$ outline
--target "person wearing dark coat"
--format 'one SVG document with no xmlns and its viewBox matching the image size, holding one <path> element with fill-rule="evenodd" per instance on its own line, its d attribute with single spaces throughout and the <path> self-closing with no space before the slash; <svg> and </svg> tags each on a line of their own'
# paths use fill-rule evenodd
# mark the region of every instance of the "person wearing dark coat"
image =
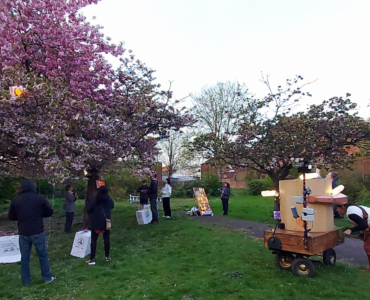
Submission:
<svg viewBox="0 0 370 300">
<path fill-rule="evenodd" d="M 147 191 L 149 197 L 151 208 L 152 214 L 152 218 L 153 218 L 151 223 L 153 224 L 157 224 L 159 219 L 157 204 L 158 192 L 158 185 L 157 176 L 158 175 L 154 174 L 151 179 L 151 183 L 149 188 Z"/>
<path fill-rule="evenodd" d="M 228 207 L 230 192 L 230 185 L 229 183 L 225 183 L 223 187 L 218 190 L 222 193 L 221 196 L 222 203 L 224 214 L 222 215 L 227 215 L 228 213 Z"/>
<path fill-rule="evenodd" d="M 149 187 L 146 182 L 147 181 L 143 180 L 143 185 L 138 188 L 137 191 L 138 192 L 140 193 L 140 204 L 141 206 L 149 204 L 148 203 L 148 195 L 147 190 L 148 192 Z"/>
<path fill-rule="evenodd" d="M 91 234 L 91 250 L 90 259 L 86 261 L 89 265 L 95 265 L 95 260 L 97 241 L 99 234 L 102 233 L 103 235 L 105 252 L 106 262 L 111 260 L 109 256 L 110 252 L 110 230 L 106 230 L 106 219 L 111 219 L 111 211 L 114 207 L 114 203 L 109 195 L 107 186 L 101 186 L 98 190 L 96 197 L 88 204 L 87 211 L 89 215 L 90 226 Z"/>
<path fill-rule="evenodd" d="M 44 282 L 45 283 L 51 283 L 56 277 L 51 274 L 45 240 L 44 225 L 43 218 L 51 217 L 53 213 L 53 210 L 50 204 L 45 197 L 37 193 L 35 183 L 30 180 L 26 179 L 21 181 L 21 191 L 11 202 L 8 216 L 9 220 L 18 222 L 19 244 L 21 255 L 21 279 L 24 286 L 30 285 L 31 278 L 29 265 L 32 245 L 35 245 L 37 256 L 39 257 L 41 272 Z"/>
<path fill-rule="evenodd" d="M 66 215 L 65 227 L 64 231 L 70 234 L 73 221 L 75 209 L 75 203 L 77 199 L 77 193 L 73 194 L 73 188 L 70 184 L 65 187 L 65 197 L 64 208 Z"/>
</svg>

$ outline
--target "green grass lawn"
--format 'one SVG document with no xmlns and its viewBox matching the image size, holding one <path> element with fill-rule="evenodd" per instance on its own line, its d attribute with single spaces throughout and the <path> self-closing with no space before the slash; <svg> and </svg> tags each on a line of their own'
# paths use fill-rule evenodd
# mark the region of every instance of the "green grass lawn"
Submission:
<svg viewBox="0 0 370 300">
<path fill-rule="evenodd" d="M 275 223 L 274 219 L 271 216 L 273 212 L 273 198 L 264 198 L 261 196 L 251 196 L 247 195 L 245 190 L 233 190 L 229 202 L 229 213 L 228 217 L 233 218 L 246 220 L 264 223 L 273 224 Z M 197 206 L 194 201 L 194 199 L 171 199 L 171 207 L 181 210 L 188 210 L 192 207 Z M 220 198 L 213 197 L 209 197 L 210 206 L 214 214 L 223 214 L 222 203 Z"/>
<path fill-rule="evenodd" d="M 102 238 L 98 242 L 96 266 L 87 266 L 84 259 L 75 258 L 69 255 L 74 236 L 62 233 L 64 219 L 60 200 L 55 202 L 55 214 L 52 220 L 52 233 L 48 249 L 52 271 L 57 276 L 57 280 L 49 285 L 42 284 L 37 258 L 33 252 L 31 263 L 32 285 L 26 289 L 22 287 L 20 279 L 20 267 L 19 263 L 0 266 L 0 299 L 7 299 L 278 299 L 368 299 L 367 285 L 370 277 L 361 270 L 340 264 L 334 267 L 318 266 L 316 277 L 310 279 L 294 277 L 290 272 L 278 270 L 275 266 L 271 252 L 262 246 L 262 241 L 247 236 L 244 232 L 198 222 L 194 219 L 183 216 L 182 210 L 191 207 L 193 199 L 172 199 L 172 208 L 179 210 L 174 220 L 161 219 L 159 225 L 138 226 L 135 217 L 135 206 L 124 203 L 117 204 L 112 217 L 113 226 L 111 239 L 112 243 L 112 262 L 105 262 Z M 241 207 L 253 217 L 267 205 L 265 199 L 236 197 L 230 201 L 234 215 L 238 216 L 235 202 L 246 201 Z M 220 200 L 212 199 L 211 204 L 216 214 L 221 212 Z M 80 201 L 77 211 L 76 222 L 80 222 L 82 215 L 82 205 Z M 0 227 L 7 223 L 4 212 L 0 216 Z M 260 204 L 255 212 L 253 202 Z M 79 230 L 82 224 L 77 224 L 75 230 Z"/>
</svg>

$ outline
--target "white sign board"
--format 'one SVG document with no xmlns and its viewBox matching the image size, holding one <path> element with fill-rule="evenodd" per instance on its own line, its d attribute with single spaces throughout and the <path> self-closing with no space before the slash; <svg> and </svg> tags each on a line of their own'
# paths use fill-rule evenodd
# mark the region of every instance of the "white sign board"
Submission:
<svg viewBox="0 0 370 300">
<path fill-rule="evenodd" d="M 71 255 L 76 257 L 83 258 L 91 253 L 91 231 L 87 230 L 83 230 L 85 231 L 80 231 L 76 233 L 71 251 Z"/>
<path fill-rule="evenodd" d="M 139 225 L 144 225 L 149 224 L 152 220 L 152 213 L 150 209 L 142 209 L 144 210 L 140 210 L 136 211 L 136 213 L 137 221 Z"/>
<path fill-rule="evenodd" d="M 0 237 L 0 263 L 12 263 L 19 262 L 21 259 L 21 255 L 19 247 L 19 238 L 18 234 L 13 236 L 6 236 Z"/>
</svg>

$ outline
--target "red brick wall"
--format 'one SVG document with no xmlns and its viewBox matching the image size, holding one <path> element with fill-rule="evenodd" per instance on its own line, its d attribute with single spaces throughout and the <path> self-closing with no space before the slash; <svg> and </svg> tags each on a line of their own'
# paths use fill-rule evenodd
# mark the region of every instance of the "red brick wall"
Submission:
<svg viewBox="0 0 370 300">
<path fill-rule="evenodd" d="M 160 183 L 162 180 L 162 163 L 158 163 L 156 166 L 156 169 L 157 179 Z"/>
</svg>

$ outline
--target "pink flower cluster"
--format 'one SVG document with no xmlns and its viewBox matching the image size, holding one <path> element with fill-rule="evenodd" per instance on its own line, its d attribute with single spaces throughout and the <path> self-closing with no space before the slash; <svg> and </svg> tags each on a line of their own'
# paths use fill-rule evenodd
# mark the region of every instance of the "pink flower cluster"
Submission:
<svg viewBox="0 0 370 300">
<path fill-rule="evenodd" d="M 82 175 L 85 168 L 94 167 L 100 170 L 115 163 L 117 159 L 137 155 L 141 166 L 149 165 L 154 161 L 155 141 L 146 139 L 148 134 L 163 134 L 169 130 L 191 125 L 194 119 L 182 109 L 176 109 L 170 105 L 171 91 L 161 91 L 155 82 L 154 71 L 138 60 L 130 52 L 127 57 L 122 43 L 116 45 L 103 35 L 99 26 L 92 26 L 79 11 L 82 7 L 98 2 L 90 0 L 75 1 L 63 0 L 24 1 L 10 0 L 3 0 L 0 9 L 0 137 L 0 169 L 7 174 L 48 176 L 54 180 L 62 181 L 71 176 Z M 9 86 L 21 85 L 28 90 L 27 97 L 20 98 L 9 95 Z M 106 54 L 119 58 L 121 66 L 114 70 L 106 59 Z"/>
</svg>

